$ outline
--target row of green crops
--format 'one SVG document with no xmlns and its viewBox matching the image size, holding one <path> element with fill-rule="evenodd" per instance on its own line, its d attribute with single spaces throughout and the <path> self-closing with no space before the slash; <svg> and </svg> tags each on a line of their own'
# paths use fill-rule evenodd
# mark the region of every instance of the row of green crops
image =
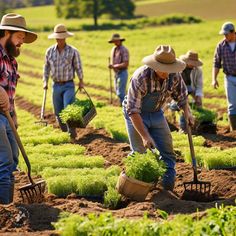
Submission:
<svg viewBox="0 0 236 236">
<path fill-rule="evenodd" d="M 89 156 L 85 155 L 85 148 L 82 146 L 69 144 L 69 138 L 67 133 L 61 133 L 58 129 L 54 129 L 50 126 L 41 126 L 35 123 L 35 118 L 27 112 L 18 109 L 18 116 L 20 121 L 19 132 L 23 143 L 30 161 L 33 174 L 41 175 L 47 184 L 48 193 L 52 193 L 60 197 L 65 197 L 73 193 L 80 196 L 105 197 L 105 206 L 115 208 L 120 199 L 120 195 L 115 190 L 116 182 L 121 170 L 118 166 L 112 166 L 108 169 L 104 169 L 104 158 L 101 156 Z M 26 171 L 26 167 L 21 156 L 19 167 Z"/>
<path fill-rule="evenodd" d="M 187 236 L 191 235 L 196 236 L 202 235 L 207 236 L 235 236 L 236 228 L 236 206 L 231 206 L 229 207 L 225 207 L 213 208 L 207 211 L 203 217 L 194 217 L 190 215 L 178 215 L 172 220 L 163 220 L 159 222 L 151 220 L 146 217 L 138 220 L 122 219 L 115 218 L 110 214 L 100 214 L 100 217 L 93 214 L 85 217 L 77 215 L 71 215 L 65 214 L 55 225 L 56 229 L 64 236 L 89 235 L 95 236 L 106 235 L 113 236 L 111 235 L 120 236 L 126 235 L 129 236 L 171 236 L 176 235 Z M 165 212 L 161 212 L 165 219 L 166 218 Z"/>
</svg>

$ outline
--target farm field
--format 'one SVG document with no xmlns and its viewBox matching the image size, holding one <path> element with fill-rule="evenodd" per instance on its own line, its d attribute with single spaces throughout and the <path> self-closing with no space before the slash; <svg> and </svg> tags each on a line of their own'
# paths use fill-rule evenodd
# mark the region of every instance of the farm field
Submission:
<svg viewBox="0 0 236 236">
<path fill-rule="evenodd" d="M 222 38 L 218 34 L 221 25 L 227 18 L 222 14 L 218 19 L 218 11 L 214 11 L 214 17 L 209 13 L 209 19 L 205 19 L 204 15 L 196 14 L 205 20 L 198 24 L 189 24 L 148 27 L 140 29 L 129 29 L 122 28 L 118 30 L 74 31 L 75 36 L 66 41 L 79 49 L 83 66 L 85 87 L 92 98 L 98 113 L 86 129 L 77 129 L 77 144 L 70 144 L 68 135 L 60 131 L 53 115 L 50 86 L 47 94 L 46 111 L 47 127 L 35 124 L 39 119 L 43 93 L 42 84 L 42 72 L 45 50 L 56 41 L 46 39 L 49 32 L 39 32 L 38 40 L 33 45 L 23 45 L 20 57 L 18 58 L 20 77 L 18 85 L 16 101 L 19 124 L 19 133 L 31 162 L 34 180 L 44 179 L 48 185 L 44 203 L 34 204 L 23 204 L 19 192 L 15 190 L 14 204 L 4 207 L 0 206 L 0 235 L 58 235 L 58 231 L 65 235 L 85 235 L 89 232 L 93 235 L 138 235 L 200 235 L 200 231 L 208 235 L 235 235 L 236 215 L 236 170 L 236 132 L 230 133 L 227 118 L 227 106 L 225 97 L 222 71 L 219 77 L 220 88 L 215 91 L 211 86 L 211 78 L 212 60 L 216 44 Z M 175 151 L 177 155 L 177 163 L 176 167 L 177 175 L 174 193 L 162 190 L 159 184 L 150 193 L 144 202 L 137 202 L 124 200 L 115 205 L 112 199 L 121 200 L 114 189 L 118 176 L 124 165 L 122 161 L 130 152 L 122 112 L 113 93 L 113 104 L 109 104 L 109 73 L 107 65 L 111 47 L 107 42 L 113 33 L 118 31 L 127 40 L 123 43 L 128 47 L 131 56 L 129 70 L 130 76 L 141 63 L 142 58 L 147 55 L 152 54 L 156 46 L 160 44 L 168 44 L 172 45 L 178 56 L 190 49 L 196 50 L 204 64 L 203 68 L 204 78 L 204 107 L 217 112 L 217 132 L 210 132 L 206 129 L 195 133 L 193 139 L 198 166 L 199 178 L 212 182 L 211 192 L 209 198 L 186 199 L 184 195 L 183 182 L 192 180 L 192 170 L 187 135 L 178 133 L 178 124 L 174 123 L 170 113 L 166 110 L 166 115 L 171 127 Z M 55 11 L 50 7 L 43 23 L 39 10 L 43 7 L 32 9 L 19 9 L 21 13 L 32 19 L 29 24 L 31 28 L 41 31 L 42 28 L 52 31 L 53 25 L 62 22 L 54 17 Z M 186 5 L 192 3 L 193 9 L 197 1 L 174 0 L 138 1 L 137 12 L 141 9 L 144 15 L 146 7 L 169 6 L 179 3 Z M 25 174 L 26 167 L 20 155 L 19 171 L 15 173 L 16 181 L 16 189 L 29 182 Z M 67 20 L 63 22 L 73 28 L 85 24 L 92 24 L 92 20 Z M 26 221 L 18 223 L 16 219 L 21 208 L 29 214 Z M 87 216 L 91 213 L 100 215 L 99 220 L 94 216 Z M 64 218 L 59 221 L 59 215 L 64 212 Z M 236 23 L 236 18 L 229 14 L 232 21 Z M 176 7 L 176 13 L 184 13 L 180 9 Z M 215 8 L 222 7 L 220 0 Z M 204 4 L 210 4 L 211 0 L 207 0 Z M 198 1 L 200 6 L 204 1 Z M 85 97 L 80 92 L 78 96 Z M 150 17 L 152 12 L 148 10 Z M 55 226 L 53 222 L 59 222 Z"/>
</svg>

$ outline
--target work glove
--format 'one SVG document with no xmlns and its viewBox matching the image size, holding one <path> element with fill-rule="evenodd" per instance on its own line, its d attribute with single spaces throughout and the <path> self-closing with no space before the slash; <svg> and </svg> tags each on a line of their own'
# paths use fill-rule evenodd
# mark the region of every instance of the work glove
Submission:
<svg viewBox="0 0 236 236">
<path fill-rule="evenodd" d="M 0 110 L 4 112 L 9 111 L 10 107 L 9 99 L 8 95 L 3 87 L 0 86 Z"/>
</svg>

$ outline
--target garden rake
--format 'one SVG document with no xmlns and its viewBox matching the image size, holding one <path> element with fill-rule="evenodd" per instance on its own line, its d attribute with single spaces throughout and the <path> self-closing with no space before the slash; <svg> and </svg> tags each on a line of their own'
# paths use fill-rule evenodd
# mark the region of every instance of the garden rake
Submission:
<svg viewBox="0 0 236 236">
<path fill-rule="evenodd" d="M 47 126 L 48 123 L 45 119 L 45 113 L 44 115 L 45 111 L 46 97 L 47 93 L 47 89 L 44 89 L 43 101 L 42 104 L 40 116 L 40 121 L 36 121 L 35 123 L 40 124 L 44 126 Z"/>
<path fill-rule="evenodd" d="M 211 183 L 206 181 L 202 181 L 198 180 L 197 173 L 197 164 L 195 156 L 194 148 L 192 138 L 191 128 L 186 120 L 186 126 L 189 144 L 192 162 L 193 172 L 193 180 L 188 182 L 184 182 L 184 187 L 186 192 L 194 193 L 192 194 L 195 195 L 199 195 L 197 194 L 204 195 L 207 197 L 209 197 L 211 188 Z"/>
<path fill-rule="evenodd" d="M 12 129 L 18 145 L 23 157 L 27 167 L 28 171 L 28 176 L 30 183 L 19 188 L 20 193 L 24 203 L 35 203 L 40 202 L 42 201 L 44 197 L 43 195 L 45 188 L 45 181 L 43 180 L 36 182 L 34 182 L 31 176 L 31 166 L 29 160 L 27 156 L 24 148 L 17 131 L 15 127 L 15 125 L 10 115 L 9 111 L 6 111 L 5 114 L 9 122 Z"/>
</svg>

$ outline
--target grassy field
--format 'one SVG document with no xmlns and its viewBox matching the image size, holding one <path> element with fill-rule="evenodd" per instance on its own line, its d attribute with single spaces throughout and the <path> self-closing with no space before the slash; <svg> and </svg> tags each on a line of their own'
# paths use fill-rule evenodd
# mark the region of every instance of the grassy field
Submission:
<svg viewBox="0 0 236 236">
<path fill-rule="evenodd" d="M 137 15 L 154 16 L 161 16 L 167 14 L 171 14 L 180 13 L 197 16 L 201 18 L 206 20 L 213 19 L 218 19 L 227 20 L 235 18 L 235 13 L 236 1 L 232 0 L 216 0 L 218 1 L 212 0 L 175 0 L 173 1 L 145 1 L 137 2 L 136 13 Z"/>
</svg>

